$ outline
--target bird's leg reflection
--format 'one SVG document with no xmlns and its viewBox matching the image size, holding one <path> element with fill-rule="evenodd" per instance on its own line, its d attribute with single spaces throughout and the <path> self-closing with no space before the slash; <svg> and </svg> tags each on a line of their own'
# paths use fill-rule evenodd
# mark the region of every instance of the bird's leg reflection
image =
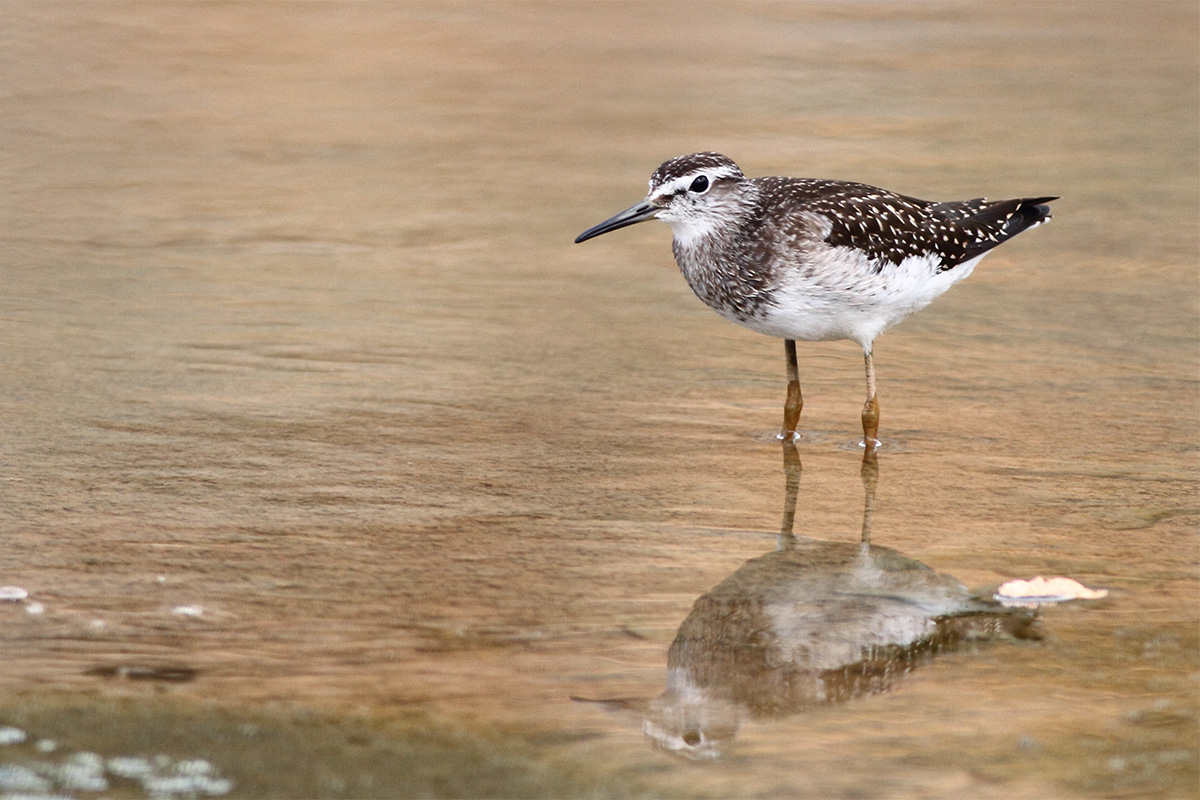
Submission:
<svg viewBox="0 0 1200 800">
<path fill-rule="evenodd" d="M 793 440 L 785 438 L 783 442 L 783 455 L 785 479 L 785 500 L 780 534 L 778 542 L 778 549 L 786 549 L 794 545 L 794 532 L 795 512 L 802 470 L 800 458 Z"/>
<path fill-rule="evenodd" d="M 864 506 L 861 536 L 861 545 L 864 551 L 868 549 L 870 545 L 872 518 L 879 473 L 876 453 L 873 448 L 868 447 L 863 459 L 860 474 L 864 490 Z"/>
<path fill-rule="evenodd" d="M 776 549 L 787 549 L 794 545 L 795 541 L 794 529 L 796 508 L 802 471 L 802 464 L 794 441 L 785 439 L 782 445 L 785 480 L 785 499 L 780 534 Z M 865 551 L 870 546 L 872 519 L 879 476 L 877 452 L 871 447 L 864 455 L 860 471 L 860 475 L 864 491 L 864 503 L 860 543 Z"/>
</svg>

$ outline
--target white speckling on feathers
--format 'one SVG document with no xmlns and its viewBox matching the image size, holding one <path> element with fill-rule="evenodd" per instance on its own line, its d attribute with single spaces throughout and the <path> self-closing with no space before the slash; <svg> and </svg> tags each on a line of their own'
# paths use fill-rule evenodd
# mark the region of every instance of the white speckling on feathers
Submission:
<svg viewBox="0 0 1200 800">
<path fill-rule="evenodd" d="M 988 249 L 1049 218 L 1048 197 L 990 202 L 984 199 L 945 203 L 923 201 L 859 183 L 776 177 L 747 179 L 733 161 L 717 153 L 700 153 L 667 161 L 652 175 L 647 202 L 659 207 L 656 216 L 672 225 L 673 251 L 684 277 L 697 296 L 724 317 L 766 335 L 806 341 L 850 339 L 869 352 L 875 336 L 926 305 L 970 273 Z M 688 191 L 694 180 L 702 175 L 708 178 L 709 188 L 701 192 Z"/>
</svg>

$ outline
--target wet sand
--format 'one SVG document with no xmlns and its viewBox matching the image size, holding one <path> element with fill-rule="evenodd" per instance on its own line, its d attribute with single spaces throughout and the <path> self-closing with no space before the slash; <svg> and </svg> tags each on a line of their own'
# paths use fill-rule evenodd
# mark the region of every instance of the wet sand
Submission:
<svg viewBox="0 0 1200 800">
<path fill-rule="evenodd" d="M 1195 796 L 1198 752 L 1197 391 L 1198 22 L 1191 3 L 869 5 L 775 4 L 41 4 L 0 8 L 0 239 L 0 416 L 0 584 L 26 588 L 28 600 L 0 603 L 0 722 L 60 744 L 53 754 L 0 745 L 0 764 L 35 764 L 81 752 L 208 759 L 240 796 L 1149 796 Z M 722 321 L 690 294 L 671 258 L 667 227 L 647 224 L 575 247 L 574 235 L 637 200 L 661 160 L 703 148 L 726 152 L 747 172 L 855 179 L 934 199 L 1060 194 L 1053 223 L 1002 246 L 949 294 L 875 343 L 883 424 L 872 542 L 981 594 L 1010 577 L 1062 574 L 1111 591 L 1107 599 L 1040 609 L 1038 638 L 986 637 L 916 656 L 886 691 L 744 715 L 716 758 L 694 761 L 659 747 L 642 729 L 669 680 L 668 652 L 697 601 L 777 547 L 787 482 L 776 430 L 785 392 L 782 346 Z M 799 345 L 805 400 L 794 533 L 807 542 L 858 543 L 865 499 L 857 448 L 862 354 L 847 342 Z M 381 766 L 428 744 L 432 778 Z M 232 734 L 248 724 L 267 734 L 257 750 Z"/>
</svg>

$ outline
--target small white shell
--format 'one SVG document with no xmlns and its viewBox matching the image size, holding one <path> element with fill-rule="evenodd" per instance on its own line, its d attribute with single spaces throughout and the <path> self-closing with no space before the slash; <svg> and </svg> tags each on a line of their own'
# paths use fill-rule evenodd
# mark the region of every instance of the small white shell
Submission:
<svg viewBox="0 0 1200 800">
<path fill-rule="evenodd" d="M 16 602 L 24 600 L 28 597 L 28 591 L 18 586 L 7 585 L 5 586 L 0 586 L 0 601 L 11 601 Z"/>
<path fill-rule="evenodd" d="M 1048 579 L 1039 576 L 1029 580 L 1011 580 L 1001 585 L 994 596 L 997 601 L 1008 604 L 1049 603 L 1062 602 L 1075 599 L 1098 599 L 1107 596 L 1108 591 L 1103 589 L 1097 590 L 1090 589 L 1074 580 L 1063 577 L 1056 577 Z"/>
</svg>

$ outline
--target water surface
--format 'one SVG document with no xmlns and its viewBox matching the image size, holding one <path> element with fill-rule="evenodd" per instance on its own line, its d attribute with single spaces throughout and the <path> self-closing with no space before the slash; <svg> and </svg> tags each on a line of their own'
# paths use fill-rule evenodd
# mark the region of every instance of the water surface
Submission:
<svg viewBox="0 0 1200 800">
<path fill-rule="evenodd" d="M 205 760 L 242 795 L 1180 796 L 1197 793 L 1197 709 L 1197 17 L 1190 3 L 1022 4 L 87 4 L 51 2 L 0 7 L 0 275 L 0 420 L 0 584 L 26 588 L 28 600 L 0 604 L 0 723 L 27 733 L 27 742 L 0 747 L 0 763 L 38 767 L 79 754 Z M 1054 222 L 1001 247 L 964 284 L 876 342 L 883 422 L 871 546 L 966 602 L 1011 577 L 1062 574 L 1111 591 L 1106 600 L 1038 610 L 1036 636 L 1013 636 L 1003 625 L 893 650 L 899 661 L 867 661 L 837 702 L 786 702 L 736 667 L 736 723 L 713 758 L 690 760 L 647 733 L 677 667 L 715 671 L 725 657 L 680 655 L 694 612 L 735 588 L 777 550 L 788 485 L 776 429 L 785 392 L 782 346 L 725 323 L 691 296 L 671 260 L 667 227 L 646 224 L 576 247 L 573 236 L 640 198 L 651 170 L 668 157 L 704 148 L 728 153 L 749 173 L 848 178 L 934 199 L 1060 194 Z M 845 342 L 800 346 L 805 405 L 793 528 L 797 540 L 855 563 L 865 502 L 856 443 L 862 356 Z M 806 602 L 788 587 L 748 595 Z"/>
</svg>

